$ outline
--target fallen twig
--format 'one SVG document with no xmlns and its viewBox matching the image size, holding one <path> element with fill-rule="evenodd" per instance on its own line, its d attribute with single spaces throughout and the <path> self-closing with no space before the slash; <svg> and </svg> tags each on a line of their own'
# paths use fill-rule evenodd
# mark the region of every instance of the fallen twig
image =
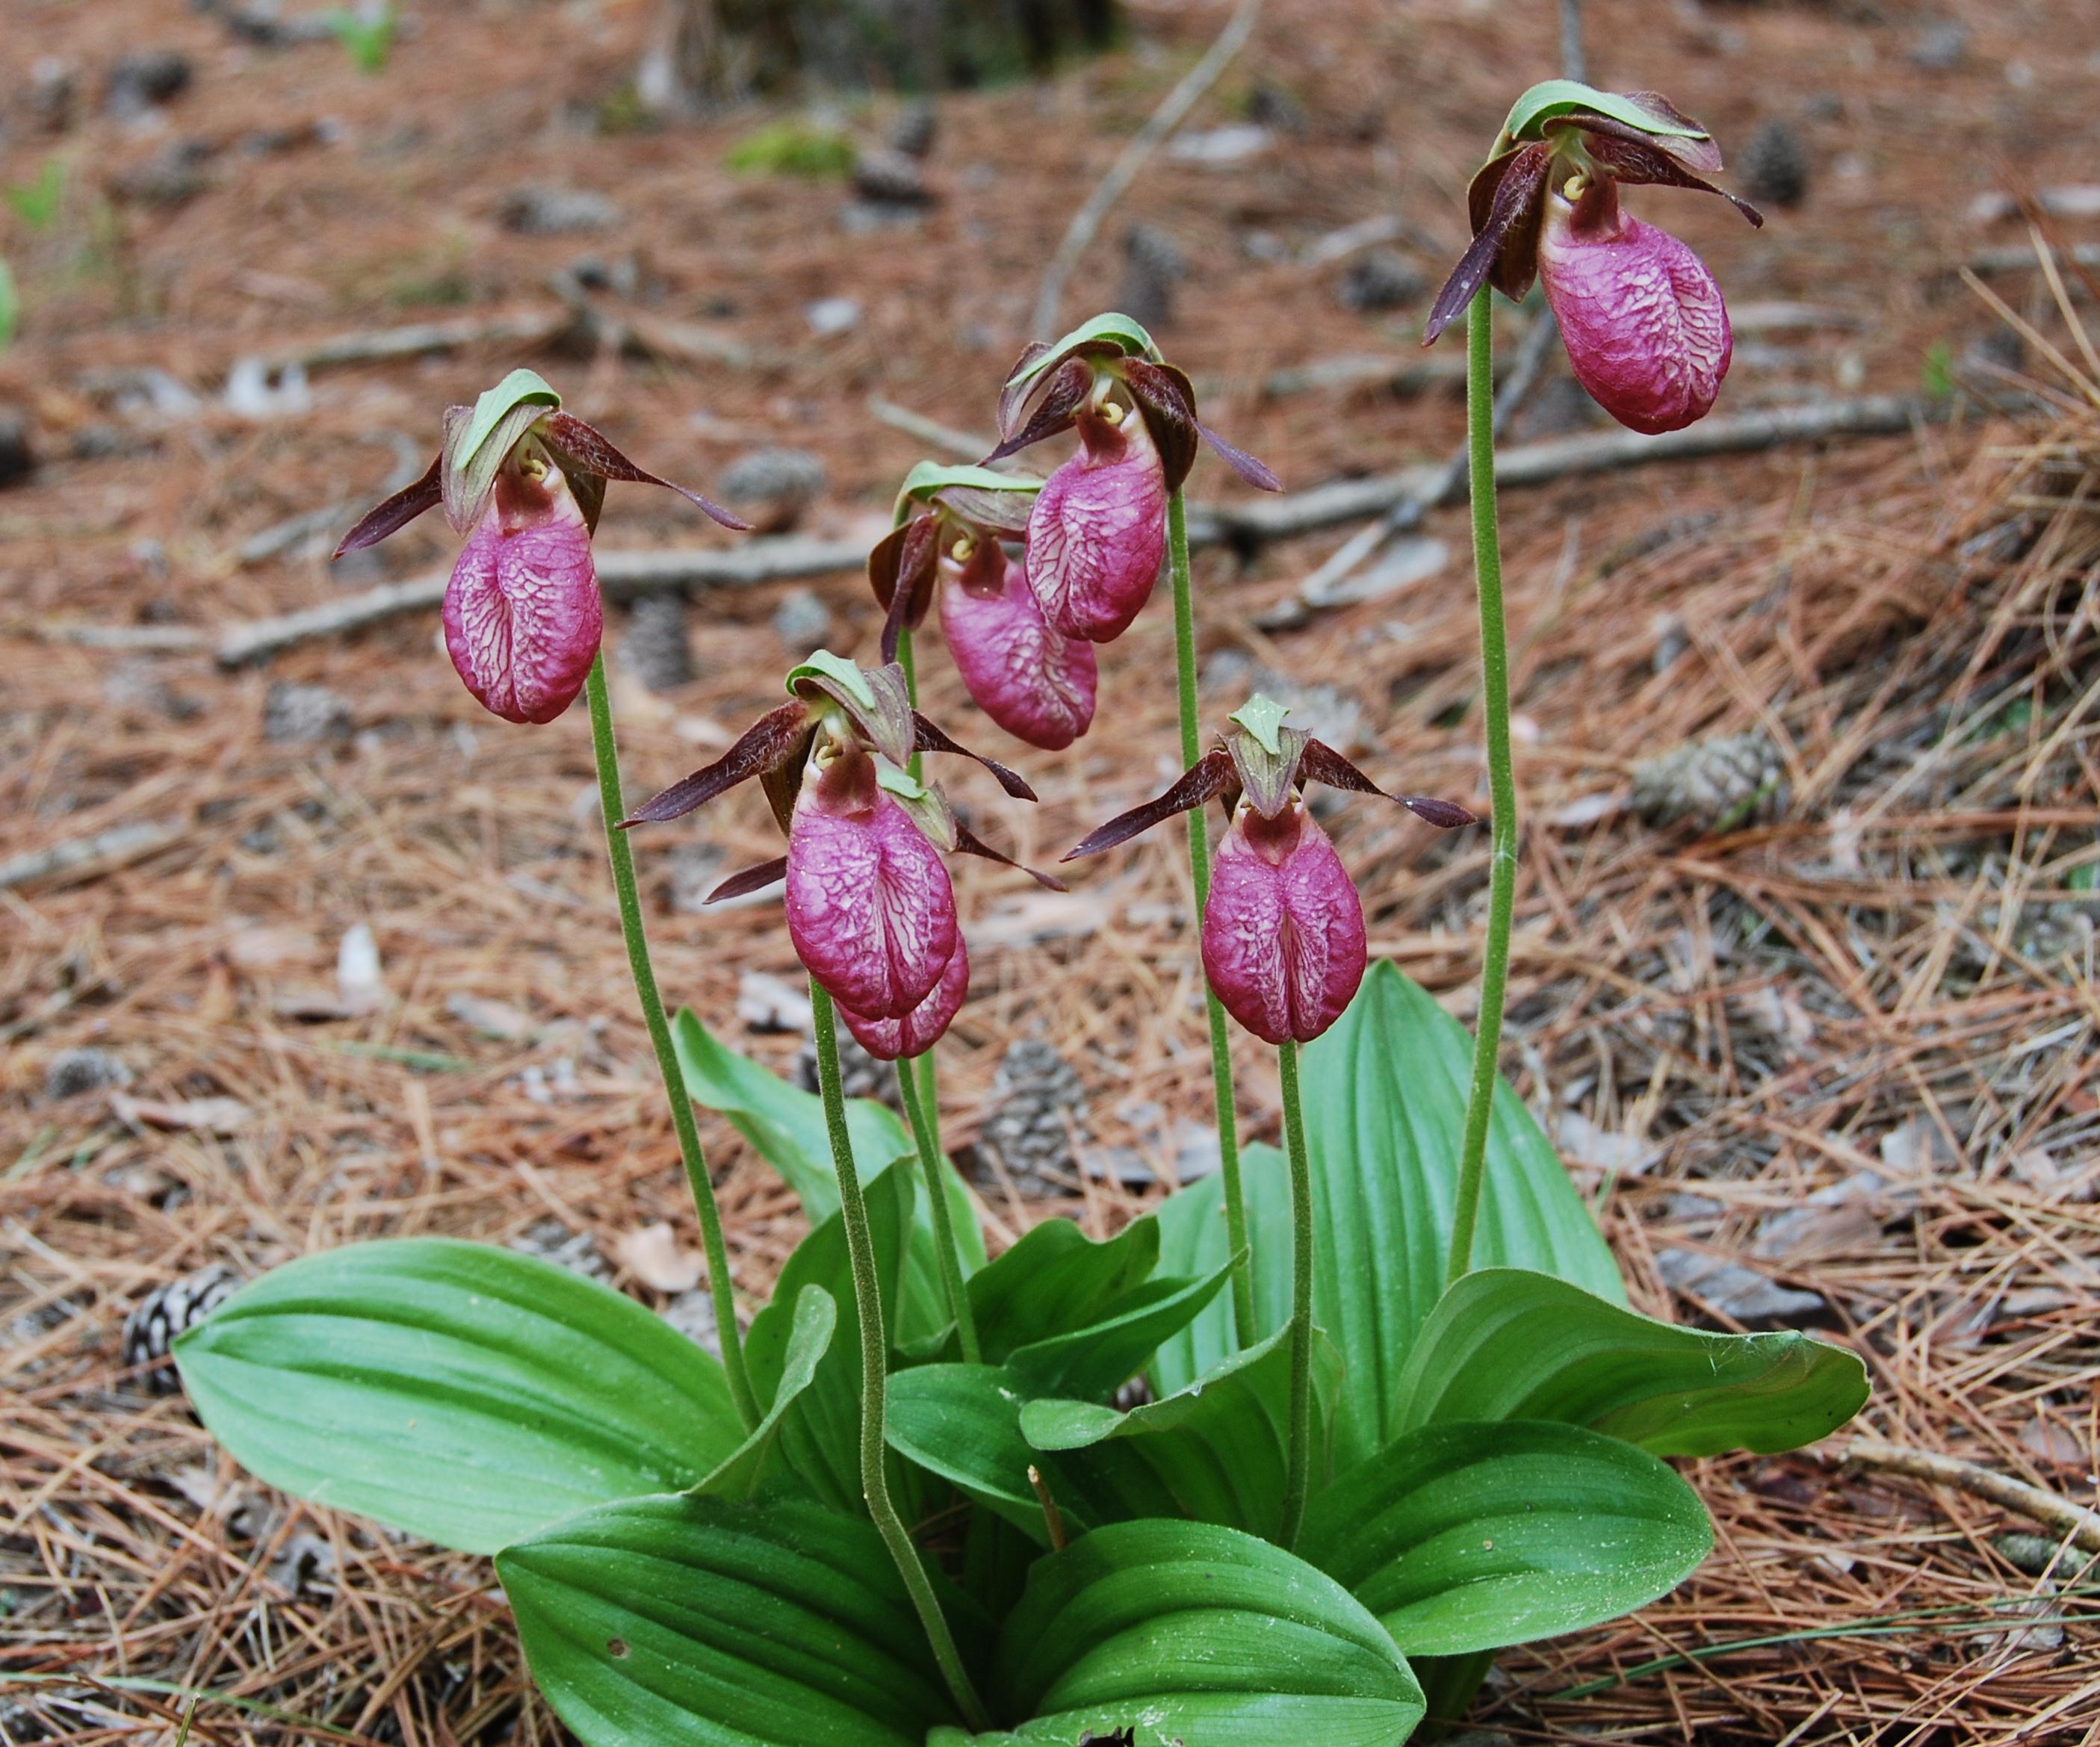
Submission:
<svg viewBox="0 0 2100 1747">
<path fill-rule="evenodd" d="M 1057 311 L 1069 276 L 1108 213 L 1130 186 L 1149 157 L 1175 130 L 1245 45 L 1259 16 L 1262 0 L 1241 0 L 1233 14 L 1206 54 L 1181 79 L 1126 146 L 1070 223 L 1042 280 L 1032 311 L 1030 337 L 1048 339 L 1056 332 Z"/>
<path fill-rule="evenodd" d="M 595 554 L 600 588 L 609 598 L 623 599 L 665 589 L 699 586 L 738 589 L 778 580 L 833 573 L 858 568 L 867 561 L 865 545 L 779 536 L 731 548 L 675 549 L 657 551 L 604 551 Z M 218 637 L 214 655 L 221 666 L 237 666 L 308 639 L 350 631 L 398 615 L 438 606 L 443 600 L 449 573 L 435 572 L 284 615 L 230 627 Z"/>
<path fill-rule="evenodd" d="M 879 395 L 870 395 L 866 404 L 870 413 L 880 421 L 914 437 L 935 448 L 946 451 L 960 461 L 975 462 L 996 446 L 996 439 L 956 430 Z"/>
<path fill-rule="evenodd" d="M 2056 1530 L 2083 1551 L 2100 1555 L 2100 1514 L 2072 1503 L 2043 1489 L 1957 1458 L 1863 1437 L 1829 1454 L 1846 1463 L 1959 1489 Z"/>
<path fill-rule="evenodd" d="M 74 839 L 0 862 L 0 889 L 11 889 L 55 877 L 74 880 L 92 877 L 152 854 L 179 840 L 190 828 L 187 818 L 169 818 L 118 825 L 83 838 Z"/>
<path fill-rule="evenodd" d="M 389 329 L 353 331 L 289 347 L 262 357 L 263 366 L 272 373 L 294 368 L 309 371 L 329 366 L 392 360 L 479 345 L 501 343 L 522 346 L 543 343 L 571 328 L 575 318 L 567 307 L 457 318 Z"/>
</svg>

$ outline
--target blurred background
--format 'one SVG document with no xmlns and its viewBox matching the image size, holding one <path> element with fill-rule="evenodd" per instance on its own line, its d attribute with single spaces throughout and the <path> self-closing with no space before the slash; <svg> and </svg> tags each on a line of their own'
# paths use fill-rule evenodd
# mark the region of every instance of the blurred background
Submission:
<svg viewBox="0 0 2100 1747">
<path fill-rule="evenodd" d="M 1514 95 L 1580 47 L 1597 85 L 1661 90 L 1716 134 L 1761 232 L 1714 200 L 1646 188 L 1628 203 L 1701 251 L 1735 314 L 1735 367 L 1696 443 L 1657 448 L 1605 423 L 1535 333 L 1540 309 L 1502 307 L 1504 361 L 1530 361 L 1503 436 L 1519 769 L 1527 828 L 1504 1065 L 1597 1207 L 1643 1309 L 1725 1327 L 1813 1326 L 1860 1348 L 1875 1375 L 1865 1429 L 2093 1502 L 2100 1449 L 2100 1104 L 2094 1062 L 2100 493 L 2100 38 L 2087 0 L 1583 0 L 1573 40 L 1555 0 L 412 0 L 333 10 L 313 0 L 7 0 L 0 28 L 0 1740 L 168 1740 L 195 1684 L 194 1740 L 553 1741 L 485 1567 L 288 1502 L 232 1471 L 171 1391 L 168 1333 L 260 1268 L 351 1238 L 439 1231 L 514 1244 L 611 1280 L 708 1339 L 696 1236 L 619 944 L 582 712 L 527 730 L 482 712 L 435 642 L 450 539 L 437 517 L 336 565 L 326 555 L 359 510 L 421 471 L 445 408 L 527 364 L 644 465 L 735 505 L 761 532 L 730 536 L 663 494 L 615 486 L 598 537 L 628 787 L 650 792 L 710 760 L 817 646 L 873 661 L 880 617 L 858 567 L 913 461 L 981 455 L 1013 355 L 1105 307 L 1136 315 L 1198 382 L 1206 421 L 1277 469 L 1288 492 L 1260 501 L 1213 461 L 1191 478 L 1207 717 L 1265 687 L 1387 785 L 1485 804 L 1464 513 L 1437 496 L 1464 425 L 1458 341 L 1418 346 L 1427 301 L 1467 240 L 1463 190 Z M 1692 1464 L 1722 1536 L 1708 1568 L 1639 1619 L 1503 1657 L 1475 1721 L 1513 1740 L 1948 1742 L 2087 1739 L 2100 1722 L 2085 1563 L 1977 1498 L 1805 1454 Z M 1004 1237 L 1057 1213 L 1106 1230 L 1216 1158 L 1185 871 L 1167 832 L 1046 893 L 985 862 L 958 872 L 977 982 L 941 1058 L 946 1123 Z M 703 911 L 721 875 L 778 852 L 756 794 L 635 836 L 665 990 L 735 1047 L 795 1074 L 806 1019 L 776 898 Z M 952 792 L 981 834 L 1038 866 L 1176 770 L 1170 616 L 1158 602 L 1105 656 L 1096 730 L 1061 754 L 1017 746 L 975 712 L 929 633 L 929 712 L 1035 781 L 1034 810 L 966 774 Z M 1374 946 L 1470 1018 L 1486 887 L 1485 840 L 1352 806 L 1330 826 L 1365 891 Z M 708 1121 L 739 1293 L 756 1304 L 803 1227 L 792 1198 L 724 1123 Z M 1061 240 L 1151 118 L 1156 144 L 1056 274 Z M 1239 1061 L 1242 1127 L 1273 1135 L 1273 1062 Z"/>
</svg>

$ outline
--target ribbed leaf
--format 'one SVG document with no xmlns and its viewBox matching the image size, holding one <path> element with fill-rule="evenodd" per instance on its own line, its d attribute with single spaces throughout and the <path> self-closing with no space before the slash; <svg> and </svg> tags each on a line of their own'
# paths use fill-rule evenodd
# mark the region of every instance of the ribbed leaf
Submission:
<svg viewBox="0 0 2100 1747">
<path fill-rule="evenodd" d="M 1706 1456 L 1740 1448 L 1766 1454 L 1794 1449 L 1825 1436 L 1856 1414 L 1869 1393 L 1864 1366 L 1856 1354 L 1793 1331 L 1734 1335 L 1673 1326 L 1607 1303 L 1564 1282 L 1525 1270 L 1481 1269 L 1454 1283 L 1426 1323 L 1398 1388 L 1407 1427 L 1455 1420 L 1550 1419 L 1588 1426 L 1661 1456 Z"/>
<path fill-rule="evenodd" d="M 1264 1339 L 1285 1326 L 1290 1314 L 1291 1234 L 1287 1162 L 1282 1151 L 1263 1142 L 1243 1147 L 1241 1157 L 1255 1304 L 1255 1330 Z M 1185 1276 L 1220 1265 L 1229 1254 L 1220 1176 L 1213 1173 L 1170 1195 L 1156 1211 L 1160 1234 L 1160 1268 L 1165 1273 Z M 1148 1370 L 1156 1396 L 1179 1393 L 1238 1352 L 1229 1295 L 1207 1307 L 1189 1326 L 1163 1342 Z"/>
<path fill-rule="evenodd" d="M 907 1597 L 872 1525 L 800 1502 L 756 1506 L 676 1496 L 632 1500 L 579 1515 L 504 1550 L 496 1560 L 535 1679 L 563 1721 L 588 1747 L 920 1747 L 929 1729 L 954 1716 Z"/>
<path fill-rule="evenodd" d="M 761 1422 L 735 1453 L 692 1489 L 696 1494 L 736 1500 L 810 1490 L 782 1450 L 782 1429 L 819 1374 L 820 1366 L 830 1349 L 839 1320 L 836 1304 L 830 1292 L 816 1285 L 805 1285 L 793 1299 L 792 1321 L 770 1405 Z"/>
<path fill-rule="evenodd" d="M 1405 1435 L 1313 1500 L 1298 1546 L 1302 1555 L 1342 1582 L 1379 1618 L 1408 1655 L 1454 1655 L 1530 1641 L 1606 1621 L 1664 1595 L 1696 1567 L 1711 1547 L 1711 1529 L 1698 1496 L 1665 1464 L 1629 1444 L 1573 1426 L 1535 1420 L 1440 1424 Z"/>
<path fill-rule="evenodd" d="M 1015 1349 L 1114 1314 L 1119 1302 L 1151 1278 L 1158 1263 L 1161 1238 L 1156 1220 L 1148 1215 L 1132 1221 L 1114 1237 L 1101 1242 L 1089 1239 L 1071 1220 L 1046 1218 L 969 1281 L 968 1294 L 985 1357 L 992 1363 L 1002 1362 Z"/>
<path fill-rule="evenodd" d="M 203 1422 L 246 1467 L 284 1490 L 467 1551 L 486 1552 L 591 1504 L 689 1486 L 730 1455 L 743 1437 L 719 1363 L 638 1303 L 554 1265 L 501 1249 L 434 1238 L 359 1244 L 299 1260 L 256 1280 L 176 1343 L 183 1381 Z"/>
<path fill-rule="evenodd" d="M 1150 1361 L 1162 1342 L 1184 1328 L 1220 1295 L 1229 1269 L 1223 1264 L 1207 1274 L 1192 1278 L 1157 1277 L 1116 1301 L 1113 1315 L 1015 1349 L 1007 1357 L 1006 1366 L 1033 1394 L 1106 1398 Z"/>
<path fill-rule="evenodd" d="M 1387 1633 L 1339 1586 L 1293 1555 L 1262 1540 L 1213 1524 L 1145 1520 L 1099 1529 L 1035 1564 L 1023 1598 L 1004 1626 L 993 1691 L 1017 1723 L 1010 1732 L 977 1737 L 977 1745 L 1130 1739 L 1136 1747 L 1399 1747 L 1423 1714 L 1420 1690 Z M 930 1736 L 928 1747 L 960 1747 L 966 1737 L 945 1728 Z"/>
</svg>

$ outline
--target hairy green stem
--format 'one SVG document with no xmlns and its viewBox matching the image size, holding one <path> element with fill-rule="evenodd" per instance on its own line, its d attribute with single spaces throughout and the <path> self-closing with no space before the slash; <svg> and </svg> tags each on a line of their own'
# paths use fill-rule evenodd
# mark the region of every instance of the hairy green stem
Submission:
<svg viewBox="0 0 2100 1747">
<path fill-rule="evenodd" d="M 885 1445 L 887 1338 L 868 1215 L 852 1149 L 840 1075 L 833 1004 L 828 994 L 812 978 L 810 985 L 820 1088 L 839 1190 L 841 1220 L 846 1237 L 859 1334 L 862 1387 L 859 1464 L 862 1493 L 872 1519 L 899 1573 L 951 1695 L 971 1731 L 983 1731 L 990 1719 L 964 1667 L 923 1561 L 889 1493 Z"/>
<path fill-rule="evenodd" d="M 929 1198 L 937 1255 L 951 1311 L 955 1317 L 963 1360 L 970 1364 L 982 1363 L 982 1351 L 967 1290 L 946 1189 L 946 1176 L 931 1110 L 933 1092 L 915 1070 L 920 1061 L 931 1067 L 930 1054 L 900 1060 L 896 1065 L 908 1120 L 915 1137 Z"/>
<path fill-rule="evenodd" d="M 602 649 L 589 672 L 586 689 L 604 830 L 633 981 L 659 1066 L 701 1229 L 709 1284 L 726 1377 L 737 1412 L 747 1429 L 757 1427 L 761 1415 L 746 1369 L 735 1313 L 728 1255 L 720 1215 L 688 1094 L 657 983 L 646 937 L 629 841 L 618 825 L 624 813 L 611 704 Z"/>
<path fill-rule="evenodd" d="M 933 1048 L 895 1063 L 901 1092 L 924 1168 L 931 1202 L 940 1266 L 965 1361 L 979 1363 L 980 1350 L 947 1201 L 939 1132 L 937 1074 Z M 904 673 L 909 700 L 915 710 L 918 699 L 913 633 L 907 625 L 899 631 L 897 659 Z M 909 774 L 916 780 L 923 776 L 923 756 L 915 749 L 909 761 Z"/>
<path fill-rule="evenodd" d="M 1237 1112 L 1226 1017 L 1222 1004 L 1206 984 L 1206 993 L 1228 1251 L 1233 1261 L 1230 1284 L 1237 1340 L 1243 1348 L 1258 1339 L 1247 1226 L 1237 1130 Z M 1184 496 L 1177 488 L 1168 501 L 1169 571 L 1173 592 L 1182 764 L 1193 767 L 1202 754 L 1193 600 Z M 1186 814 L 1188 851 L 1198 924 L 1209 892 L 1211 871 L 1207 820 L 1200 806 Z"/>
<path fill-rule="evenodd" d="M 1493 818 L 1489 907 L 1471 1083 L 1455 1198 L 1447 1278 L 1454 1280 L 1470 1270 L 1483 1188 L 1489 1123 L 1496 1083 L 1514 906 L 1517 849 L 1516 797 L 1511 752 L 1509 680 L 1495 487 L 1491 291 L 1485 286 L 1475 295 L 1467 314 L 1468 466 L 1481 655 L 1482 693 Z"/>
<path fill-rule="evenodd" d="M 1300 1097 L 1297 1043 L 1286 1039 L 1278 1048 L 1284 1124 L 1291 1195 L 1293 1259 L 1286 1476 L 1278 1542 L 1287 1550 L 1293 1546 L 1302 1523 L 1310 1487 L 1312 1437 L 1312 1357 L 1314 1326 L 1314 1231 L 1311 1176 Z"/>
</svg>

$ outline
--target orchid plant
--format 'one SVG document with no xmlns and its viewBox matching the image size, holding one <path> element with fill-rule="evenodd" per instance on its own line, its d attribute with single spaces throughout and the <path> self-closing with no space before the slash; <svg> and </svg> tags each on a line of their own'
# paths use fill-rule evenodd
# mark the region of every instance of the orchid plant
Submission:
<svg viewBox="0 0 2100 1747">
<path fill-rule="evenodd" d="M 915 469 L 868 572 L 887 616 L 876 667 L 819 651 L 721 758 L 629 813 L 620 792 L 589 545 L 607 479 L 654 482 L 525 372 L 448 417 L 439 462 L 345 541 L 367 544 L 439 502 L 466 540 L 446 605 L 447 645 L 470 690 L 499 716 L 546 722 L 586 691 L 622 927 L 699 1211 L 721 1343 L 719 1360 L 611 1288 L 503 1249 L 428 1238 L 369 1242 L 303 1258 L 256 1281 L 178 1343 L 179 1367 L 205 1423 L 266 1481 L 495 1561 L 538 1686 L 588 1747 L 1018 1747 L 1031 1743 L 1216 1747 L 1285 1740 L 1395 1747 L 1424 1719 L 1459 1717 L 1498 1649 L 1607 1620 L 1668 1591 L 1711 1549 L 1704 1507 L 1666 1458 L 1796 1448 L 1843 1424 L 1867 1394 L 1859 1358 L 1798 1333 L 1712 1334 L 1637 1315 L 1593 1219 L 1495 1061 L 1516 848 L 1488 412 L 1490 284 L 1513 295 L 1542 274 L 1582 380 L 1626 423 L 1656 429 L 1704 412 L 1727 366 L 1727 318 L 1711 279 L 1682 246 L 1619 213 L 1617 182 L 1685 182 L 1718 165 L 1710 139 L 1663 101 L 1554 83 L 1520 99 L 1475 190 L 1476 241 L 1439 307 L 1469 312 L 1472 466 L 1494 846 L 1479 1039 L 1388 964 L 1369 964 L 1364 897 L 1305 796 L 1310 784 L 1390 801 L 1440 830 L 1476 823 L 1456 801 L 1387 792 L 1265 696 L 1244 700 L 1209 751 L 1201 745 L 1182 484 L 1205 439 L 1257 486 L 1275 477 L 1200 425 L 1189 382 L 1127 317 L 1108 315 L 1021 357 L 999 396 L 1000 443 L 981 465 Z M 1089 730 L 1103 677 L 1096 655 L 1140 614 L 1165 567 L 1174 600 L 1184 775 L 1084 838 L 1069 862 L 1184 816 L 1207 993 L 1222 1164 L 1101 1240 L 1050 1219 L 990 1259 L 974 1199 L 941 1147 L 932 1052 L 968 993 L 969 957 L 945 854 L 991 855 L 924 773 L 925 754 L 973 757 L 1021 804 L 1027 782 L 964 747 L 917 709 L 911 637 L 933 612 L 972 699 L 1017 740 L 1056 751 Z M 659 999 L 628 841 L 757 779 L 786 838 L 783 855 L 727 880 L 717 897 L 783 884 L 786 937 L 809 972 L 820 1091 L 791 1087 Z M 811 1227 L 745 1328 L 692 1106 L 721 1111 L 801 1196 Z M 1242 1144 L 1228 1026 L 1277 1049 L 1283 1147 Z M 838 1017 L 874 1055 L 898 1062 L 905 1117 L 842 1092 Z M 1014 470 L 1010 457 L 1070 431 L 1079 447 L 1044 479 Z"/>
</svg>

